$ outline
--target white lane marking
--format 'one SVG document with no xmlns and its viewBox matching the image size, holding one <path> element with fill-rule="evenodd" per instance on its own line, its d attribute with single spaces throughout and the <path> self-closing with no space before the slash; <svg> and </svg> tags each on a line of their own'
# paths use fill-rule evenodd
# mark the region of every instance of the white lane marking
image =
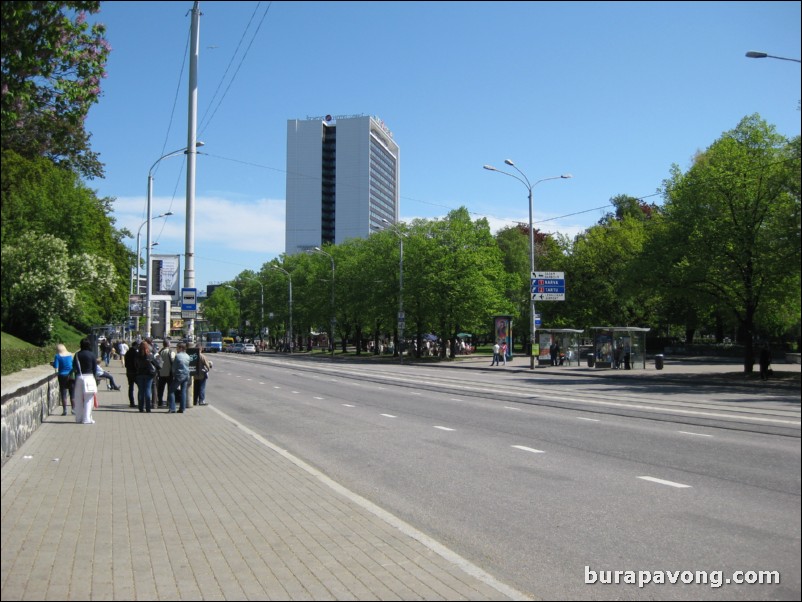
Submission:
<svg viewBox="0 0 802 602">
<path fill-rule="evenodd" d="M 319 400 L 323 400 L 326 398 L 320 397 L 315 396 L 314 399 Z"/>
<path fill-rule="evenodd" d="M 648 476 L 638 476 L 637 478 L 648 481 L 677 488 L 689 488 L 692 486 L 688 485 L 679 483 Z"/>
<path fill-rule="evenodd" d="M 264 385 L 265 383 L 260 381 L 259 383 L 260 385 Z"/>
<path fill-rule="evenodd" d="M 450 401 L 462 402 L 464 400 L 457 398 L 451 398 Z"/>
<path fill-rule="evenodd" d="M 591 421 L 596 422 L 600 422 L 600 420 L 599 419 L 595 419 L 582 417 L 577 417 L 578 420 Z"/>
<path fill-rule="evenodd" d="M 504 406 L 504 409 L 506 409 L 514 411 L 522 411 L 522 409 L 520 408 L 511 407 L 507 406 Z"/>
<path fill-rule="evenodd" d="M 684 431 L 677 431 L 678 433 L 695 436 L 704 437 L 713 437 L 713 435 L 709 434 L 696 433 L 692 432 Z"/>
<path fill-rule="evenodd" d="M 390 418 L 397 418 L 397 416 L 389 414 L 384 414 L 384 413 L 379 415 Z"/>
<path fill-rule="evenodd" d="M 292 392 L 293 394 L 297 394 L 300 392 L 298 391 L 293 390 Z"/>
<path fill-rule="evenodd" d="M 423 394 L 419 392 L 413 392 L 415 391 L 409 393 L 412 395 L 416 395 L 419 396 Z"/>
<path fill-rule="evenodd" d="M 512 447 L 520 450 L 527 451 L 533 453 L 546 453 L 542 450 L 539 450 L 532 448 L 524 446 L 518 445 L 513 445 Z"/>
<path fill-rule="evenodd" d="M 239 427 L 241 431 L 253 437 L 269 449 L 287 459 L 302 470 L 311 475 L 337 493 L 347 498 L 395 529 L 417 541 L 442 558 L 501 593 L 508 598 L 514 600 L 530 600 L 530 597 L 498 581 L 493 577 L 435 540 L 364 498 L 354 493 L 303 461 L 263 437 L 242 424 L 237 422 L 211 405 L 210 409 Z"/>
<path fill-rule="evenodd" d="M 446 427 L 444 426 L 435 426 L 433 427 L 440 430 L 449 431 L 453 431 L 456 429 Z"/>
<path fill-rule="evenodd" d="M 345 407 L 353 408 L 357 406 L 349 404 L 348 404 L 340 404 L 343 405 Z"/>
<path fill-rule="evenodd" d="M 273 386 L 274 389 L 279 389 L 282 387 L 278 386 Z"/>
</svg>

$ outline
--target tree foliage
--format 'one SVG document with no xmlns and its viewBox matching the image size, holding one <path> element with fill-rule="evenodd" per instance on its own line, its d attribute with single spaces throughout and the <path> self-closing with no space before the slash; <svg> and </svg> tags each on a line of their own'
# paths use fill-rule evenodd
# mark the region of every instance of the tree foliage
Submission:
<svg viewBox="0 0 802 602">
<path fill-rule="evenodd" d="M 732 314 L 740 325 L 745 346 L 744 369 L 751 373 L 754 357 L 753 344 L 756 336 L 771 334 L 798 322 L 800 309 L 800 249 L 799 140 L 789 141 L 756 115 L 745 118 L 697 157 L 691 168 L 685 174 L 675 167 L 670 179 L 665 182 L 665 224 L 653 241 L 665 261 L 661 273 L 666 274 L 666 285 L 689 292 Z"/>
<path fill-rule="evenodd" d="M 58 305 L 64 310 L 60 317 L 77 326 L 84 327 L 122 320 L 126 314 L 129 278 L 133 257 L 122 241 L 125 233 L 114 228 L 111 216 L 111 199 L 98 199 L 93 191 L 83 185 L 76 174 L 64 167 L 55 166 L 48 158 L 27 159 L 9 150 L 2 152 L 2 219 L 0 224 L 3 248 L 25 248 L 32 239 L 54 237 L 65 246 L 60 252 L 68 259 L 82 258 L 89 277 L 84 279 L 78 271 L 73 276 L 77 279 L 68 285 L 73 295 L 69 303 Z M 3 304 L 3 327 L 23 335 L 25 325 L 31 325 L 33 339 L 42 338 L 40 321 L 31 319 L 30 313 L 36 305 Z M 25 263 L 17 264 L 25 256 L 12 253 L 7 256 L 4 251 L 2 258 L 3 287 L 20 285 L 13 278 L 26 275 Z M 115 278 L 96 280 L 91 276 L 100 265 L 113 267 Z M 42 324 L 51 324 L 52 314 L 42 316 Z M 58 270 L 53 269 L 54 278 L 58 278 Z M 61 284 L 53 283 L 60 291 Z"/>
<path fill-rule="evenodd" d="M 2 101 L 0 105 L 2 118 L 2 150 L 10 149 L 27 158 L 46 157 L 88 178 L 102 177 L 102 165 L 89 145 L 90 134 L 85 130 L 84 121 L 90 108 L 100 97 L 100 81 L 105 75 L 105 65 L 110 48 L 104 37 L 106 28 L 101 24 L 88 25 L 86 15 L 98 12 L 100 5 L 98 1 L 51 2 L 45 1 L 15 1 L 2 3 Z"/>
<path fill-rule="evenodd" d="M 52 235 L 29 231 L 24 233 L 13 242 L 2 246 L 2 300 L 3 330 L 41 346 L 50 340 L 55 318 L 68 314 L 75 307 L 77 298 L 82 290 L 113 290 L 117 284 L 115 270 L 109 261 L 95 255 L 83 253 L 69 253 L 66 242 Z"/>
</svg>

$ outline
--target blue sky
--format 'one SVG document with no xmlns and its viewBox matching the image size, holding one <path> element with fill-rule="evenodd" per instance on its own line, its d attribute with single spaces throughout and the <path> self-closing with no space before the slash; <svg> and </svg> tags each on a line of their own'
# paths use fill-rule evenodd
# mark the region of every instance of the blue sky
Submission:
<svg viewBox="0 0 802 602">
<path fill-rule="evenodd" d="M 599 221 L 613 196 L 623 193 L 661 204 L 658 192 L 673 163 L 686 170 L 696 152 L 704 149 L 746 116 L 757 112 L 787 138 L 800 134 L 800 65 L 786 60 L 745 58 L 748 49 L 800 59 L 800 2 L 201 2 L 198 114 L 198 139 L 205 143 L 197 162 L 195 240 L 196 287 L 227 280 L 284 253 L 286 120 L 323 115 L 376 115 L 391 129 L 401 150 L 401 219 L 436 218 L 463 205 L 477 218 L 486 217 L 494 229 L 528 220 L 527 189 L 514 179 L 482 169 L 486 163 L 501 168 L 510 157 L 532 182 L 570 172 L 572 179 L 541 182 L 534 189 L 534 220 L 539 229 L 573 235 Z M 104 2 L 94 20 L 105 23 L 112 48 L 100 102 L 92 108 L 87 123 L 92 146 L 105 164 L 106 178 L 87 183 L 102 196 L 115 197 L 116 224 L 135 233 L 146 218 L 147 172 L 162 155 L 187 146 L 188 37 L 192 2 L 117 2 Z M 176 215 L 153 221 L 154 253 L 184 254 L 186 162 L 179 156 L 162 160 L 154 171 L 153 216 L 170 211 Z"/>
</svg>

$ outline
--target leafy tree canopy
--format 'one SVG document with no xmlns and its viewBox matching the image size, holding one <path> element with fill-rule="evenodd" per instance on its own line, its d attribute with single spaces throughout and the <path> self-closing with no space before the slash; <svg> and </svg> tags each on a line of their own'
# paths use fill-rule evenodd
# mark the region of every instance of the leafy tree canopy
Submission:
<svg viewBox="0 0 802 602">
<path fill-rule="evenodd" d="M 110 48 L 104 37 L 106 28 L 102 24 L 88 25 L 86 15 L 98 12 L 100 1 L 49 2 L 45 1 L 2 2 L 2 41 L 0 48 L 2 55 L 2 100 L 0 105 L 2 120 L 2 150 L 11 149 L 28 158 L 43 156 L 68 167 L 87 178 L 102 177 L 103 170 L 97 154 L 91 151 L 84 121 L 90 108 L 100 97 L 100 81 L 105 75 L 105 65 Z"/>
</svg>

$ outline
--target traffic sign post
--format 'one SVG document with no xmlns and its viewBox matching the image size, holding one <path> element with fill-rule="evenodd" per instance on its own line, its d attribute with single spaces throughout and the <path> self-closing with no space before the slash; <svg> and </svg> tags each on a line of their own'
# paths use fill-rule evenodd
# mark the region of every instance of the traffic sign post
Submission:
<svg viewBox="0 0 802 602">
<path fill-rule="evenodd" d="M 565 301 L 565 283 L 564 272 L 533 272 L 531 282 L 531 299 L 538 301 Z"/>
<path fill-rule="evenodd" d="M 183 319 L 195 319 L 197 312 L 197 288 L 181 288 L 181 314 Z"/>
</svg>

